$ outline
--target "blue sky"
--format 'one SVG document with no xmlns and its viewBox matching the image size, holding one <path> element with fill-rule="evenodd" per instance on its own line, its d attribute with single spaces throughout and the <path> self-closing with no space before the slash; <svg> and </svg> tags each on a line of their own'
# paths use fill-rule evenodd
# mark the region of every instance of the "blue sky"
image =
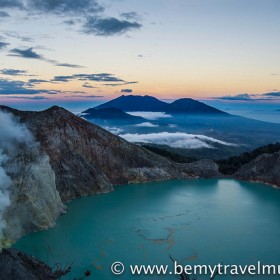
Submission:
<svg viewBox="0 0 280 280">
<path fill-rule="evenodd" d="M 113 98 L 123 93 L 148 94 L 161 98 L 171 98 L 190 97 L 198 99 L 208 99 L 215 98 L 231 101 L 237 100 L 260 99 L 278 101 L 280 94 L 280 16 L 280 1 L 274 0 L 144 0 L 81 0 L 77 1 L 63 0 L 0 0 L 0 102 L 6 104 L 82 102 L 93 102 Z"/>
</svg>

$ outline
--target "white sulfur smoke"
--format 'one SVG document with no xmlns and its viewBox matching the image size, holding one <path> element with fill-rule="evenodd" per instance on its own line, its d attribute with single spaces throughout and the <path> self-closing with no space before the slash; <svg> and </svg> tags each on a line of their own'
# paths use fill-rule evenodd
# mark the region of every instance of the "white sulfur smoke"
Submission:
<svg viewBox="0 0 280 280">
<path fill-rule="evenodd" d="M 3 218 L 3 215 L 5 211 L 10 204 L 11 202 L 10 203 L 9 190 L 8 192 L 10 185 L 11 187 L 11 180 L 9 176 L 6 173 L 2 165 L 4 165 L 5 161 L 6 161 L 6 157 L 2 152 L 0 149 L 0 239 L 3 235 L 3 230 L 6 226 L 6 222 Z"/>
<path fill-rule="evenodd" d="M 11 203 L 10 196 L 10 189 L 12 186 L 12 181 L 9 174 L 12 171 L 11 168 L 14 169 L 16 168 L 15 158 L 21 145 L 28 145 L 32 143 L 35 143 L 32 135 L 25 125 L 18 122 L 14 116 L 6 112 L 0 111 L 0 240 L 3 236 L 3 232 L 6 226 L 6 222 L 4 218 L 5 212 Z"/>
</svg>

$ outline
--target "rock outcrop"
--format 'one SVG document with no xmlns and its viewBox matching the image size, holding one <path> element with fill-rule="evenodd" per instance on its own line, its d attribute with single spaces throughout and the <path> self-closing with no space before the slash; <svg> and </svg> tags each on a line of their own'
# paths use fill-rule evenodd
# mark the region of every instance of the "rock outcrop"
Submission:
<svg viewBox="0 0 280 280">
<path fill-rule="evenodd" d="M 280 151 L 272 154 L 263 154 L 259 156 L 253 160 L 249 163 L 242 166 L 233 176 L 237 179 L 254 182 L 259 182 L 267 184 L 276 186 L 280 188 Z"/>
<path fill-rule="evenodd" d="M 13 249 L 4 249 L 0 254 L 0 280 L 11 280 L 15 279 L 22 280 L 49 280 L 60 279 L 63 275 L 67 274 L 68 270 L 64 271 L 59 269 L 54 271 L 47 265 L 43 263 L 32 257 Z"/>
<path fill-rule="evenodd" d="M 224 176 L 223 175 L 219 173 L 219 168 L 218 164 L 217 164 L 211 160 L 210 160 L 204 159 L 206 160 L 201 160 L 191 163 L 185 165 L 185 172 L 186 172 L 193 175 L 193 177 L 200 178 L 217 178 L 217 177 L 221 178 Z"/>
</svg>

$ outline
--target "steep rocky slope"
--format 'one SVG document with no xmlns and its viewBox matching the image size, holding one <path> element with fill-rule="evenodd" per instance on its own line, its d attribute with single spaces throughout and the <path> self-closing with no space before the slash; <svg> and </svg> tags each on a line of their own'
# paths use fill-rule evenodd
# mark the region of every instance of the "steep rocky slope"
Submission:
<svg viewBox="0 0 280 280">
<path fill-rule="evenodd" d="M 20 153 L 17 158 L 17 165 L 21 167 L 19 171 L 10 175 L 13 180 L 13 186 L 10 192 L 10 197 L 11 203 L 4 216 L 7 225 L 5 231 L 5 233 L 10 239 L 15 240 L 28 233 L 39 230 L 47 229 L 54 226 L 57 218 L 65 212 L 66 208 L 63 204 L 56 188 L 55 179 L 55 175 L 49 163 L 49 159 L 46 155 L 38 157 L 34 157 L 34 149 L 32 154 Z"/>
<path fill-rule="evenodd" d="M 194 169 L 191 164 L 176 164 L 139 146 L 130 143 L 119 137 L 114 135 L 103 129 L 86 121 L 59 107 L 53 107 L 45 111 L 39 112 L 24 112 L 1 106 L 1 108 L 12 113 L 19 118 L 20 122 L 25 123 L 41 146 L 41 150 L 49 156 L 51 168 L 54 170 L 57 189 L 63 202 L 71 200 L 78 197 L 91 194 L 108 192 L 113 190 L 113 185 L 118 184 L 164 180 L 170 179 L 199 177 L 202 173 L 204 177 L 215 177 L 220 175 L 216 164 L 210 160 L 208 163 L 208 172 L 200 171 L 205 169 L 205 164 L 196 163 Z"/>
<path fill-rule="evenodd" d="M 25 234 L 35 230 L 48 228 L 55 225 L 55 222 L 58 216 L 66 211 L 56 187 L 55 174 L 49 162 L 49 158 L 46 153 L 41 150 L 40 144 L 36 141 L 26 125 L 19 123 L 17 119 L 11 114 L 0 111 L 0 251 L 3 236 L 8 238 L 14 240 Z"/>
<path fill-rule="evenodd" d="M 249 163 L 242 166 L 234 175 L 235 178 L 242 180 L 256 182 L 260 182 L 276 186 L 280 188 L 280 151 L 272 154 L 263 154 L 259 156 L 253 160 Z"/>
</svg>

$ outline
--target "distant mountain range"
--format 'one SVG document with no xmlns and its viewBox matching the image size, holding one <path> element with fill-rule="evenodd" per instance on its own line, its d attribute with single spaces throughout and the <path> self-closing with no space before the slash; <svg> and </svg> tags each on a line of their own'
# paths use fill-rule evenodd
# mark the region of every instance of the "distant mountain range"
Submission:
<svg viewBox="0 0 280 280">
<path fill-rule="evenodd" d="M 96 107 L 84 111 L 80 116 L 122 137 L 127 134 L 131 134 L 133 139 L 143 140 L 141 135 L 149 134 L 149 140 L 147 143 L 155 145 L 163 145 L 161 141 L 166 141 L 167 149 L 184 156 L 199 158 L 209 158 L 217 160 L 237 155 L 264 145 L 278 141 L 280 136 L 280 125 L 276 124 L 263 122 L 229 114 L 207 105 L 202 102 L 187 98 L 178 99 L 171 103 L 168 103 L 151 96 L 124 95 Z M 226 142 L 236 144 L 232 146 L 227 146 L 220 144 L 206 143 L 206 148 L 193 149 L 193 147 L 187 148 L 184 141 L 179 142 L 175 145 L 170 139 L 162 140 L 165 139 L 162 133 L 166 133 L 172 137 L 176 137 L 175 133 L 186 133 L 184 134 L 202 135 Z M 198 141 L 194 138 L 194 142 Z"/>
<path fill-rule="evenodd" d="M 94 108 L 97 109 L 114 108 L 122 110 L 126 112 L 144 111 L 149 112 L 163 112 L 171 114 L 206 114 L 227 115 L 227 113 L 190 98 L 185 98 L 179 99 L 171 103 L 164 102 L 154 97 L 150 96 L 123 95 L 117 98 L 96 107 Z"/>
</svg>

